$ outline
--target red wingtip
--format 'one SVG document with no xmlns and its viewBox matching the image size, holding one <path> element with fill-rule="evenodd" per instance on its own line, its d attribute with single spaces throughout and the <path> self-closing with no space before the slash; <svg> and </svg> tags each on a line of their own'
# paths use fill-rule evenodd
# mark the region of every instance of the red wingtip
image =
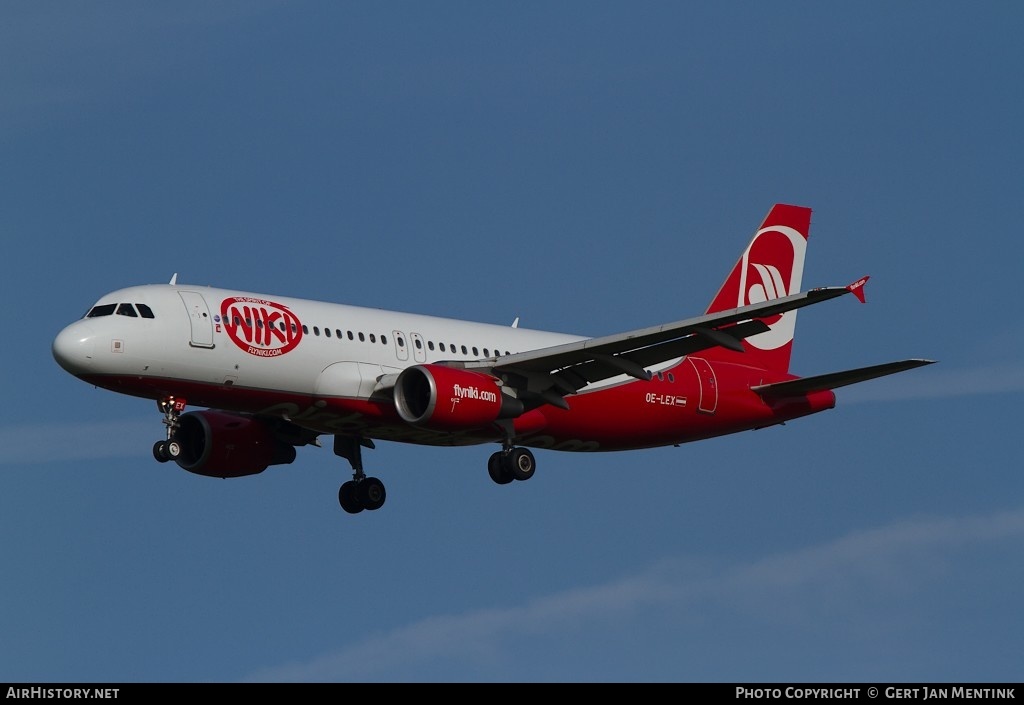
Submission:
<svg viewBox="0 0 1024 705">
<path fill-rule="evenodd" d="M 852 283 L 846 287 L 847 290 L 854 294 L 861 303 L 866 303 L 864 288 L 864 286 L 870 277 L 869 276 L 865 276 L 860 279 Z"/>
</svg>

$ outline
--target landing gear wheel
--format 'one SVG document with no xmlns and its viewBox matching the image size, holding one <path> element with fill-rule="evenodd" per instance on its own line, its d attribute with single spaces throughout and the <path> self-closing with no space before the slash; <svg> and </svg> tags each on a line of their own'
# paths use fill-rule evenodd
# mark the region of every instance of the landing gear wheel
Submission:
<svg viewBox="0 0 1024 705">
<path fill-rule="evenodd" d="M 511 475 L 517 480 L 525 481 L 532 477 L 536 468 L 536 461 L 531 451 L 526 448 L 514 448 L 508 453 L 507 460 L 510 467 Z"/>
<path fill-rule="evenodd" d="M 343 510 L 351 514 L 356 514 L 360 512 L 364 509 L 363 505 L 358 501 L 357 494 L 357 483 L 354 481 L 347 481 L 341 485 L 338 496 L 340 504 Z"/>
<path fill-rule="evenodd" d="M 182 453 L 183 449 L 180 443 L 175 440 L 170 440 L 166 442 L 165 447 L 166 453 L 169 459 L 176 460 Z"/>
<path fill-rule="evenodd" d="M 504 462 L 504 454 L 500 451 L 492 454 L 488 461 L 488 471 L 491 478 L 494 482 L 500 485 L 508 484 L 514 480 L 511 470 Z"/>
<path fill-rule="evenodd" d="M 153 447 L 153 455 L 156 460 L 161 463 L 165 463 L 170 460 L 170 456 L 167 451 L 167 441 L 157 441 Z"/>
<path fill-rule="evenodd" d="M 374 477 L 368 477 L 358 483 L 356 490 L 356 494 L 362 506 L 366 509 L 371 511 L 379 509 L 385 502 L 386 494 L 384 484 L 378 479 Z"/>
</svg>

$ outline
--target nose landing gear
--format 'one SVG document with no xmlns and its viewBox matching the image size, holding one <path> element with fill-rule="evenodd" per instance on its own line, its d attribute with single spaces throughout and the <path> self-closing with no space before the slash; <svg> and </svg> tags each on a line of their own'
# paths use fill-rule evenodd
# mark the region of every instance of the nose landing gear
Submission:
<svg viewBox="0 0 1024 705">
<path fill-rule="evenodd" d="M 186 405 L 186 399 L 171 396 L 158 400 L 157 404 L 158 408 L 164 415 L 162 422 L 166 427 L 166 440 L 157 441 L 153 447 L 154 458 L 159 462 L 164 463 L 178 458 L 182 450 L 180 443 L 174 438 L 179 425 L 179 418 Z"/>
</svg>

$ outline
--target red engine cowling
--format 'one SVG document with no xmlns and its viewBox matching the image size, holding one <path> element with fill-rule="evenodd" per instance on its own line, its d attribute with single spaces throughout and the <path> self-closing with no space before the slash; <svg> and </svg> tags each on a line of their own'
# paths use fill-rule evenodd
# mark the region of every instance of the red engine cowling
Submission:
<svg viewBox="0 0 1024 705">
<path fill-rule="evenodd" d="M 227 412 L 206 410 L 186 413 L 179 418 L 179 426 L 171 440 L 177 442 L 179 452 L 174 458 L 178 465 L 188 471 L 205 476 L 225 478 L 258 474 L 270 465 L 291 463 L 297 457 L 294 446 L 278 441 L 268 424 L 260 420 Z"/>
<path fill-rule="evenodd" d="M 497 380 L 486 374 L 437 365 L 425 364 L 407 368 L 399 375 L 394 388 L 394 401 L 400 417 L 407 422 L 416 426 L 441 431 L 455 431 L 481 428 L 499 419 L 513 418 L 523 413 L 523 402 L 502 393 Z"/>
</svg>

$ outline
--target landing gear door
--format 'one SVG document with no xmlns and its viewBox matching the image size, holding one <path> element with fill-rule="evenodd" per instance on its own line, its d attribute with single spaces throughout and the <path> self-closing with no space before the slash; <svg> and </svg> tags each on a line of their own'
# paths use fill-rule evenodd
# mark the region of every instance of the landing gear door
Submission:
<svg viewBox="0 0 1024 705">
<path fill-rule="evenodd" d="M 206 301 L 199 292 L 179 291 L 180 296 L 189 315 L 191 327 L 191 338 L 190 343 L 191 347 L 210 348 L 215 348 L 213 336 L 213 324 Z"/>
</svg>

